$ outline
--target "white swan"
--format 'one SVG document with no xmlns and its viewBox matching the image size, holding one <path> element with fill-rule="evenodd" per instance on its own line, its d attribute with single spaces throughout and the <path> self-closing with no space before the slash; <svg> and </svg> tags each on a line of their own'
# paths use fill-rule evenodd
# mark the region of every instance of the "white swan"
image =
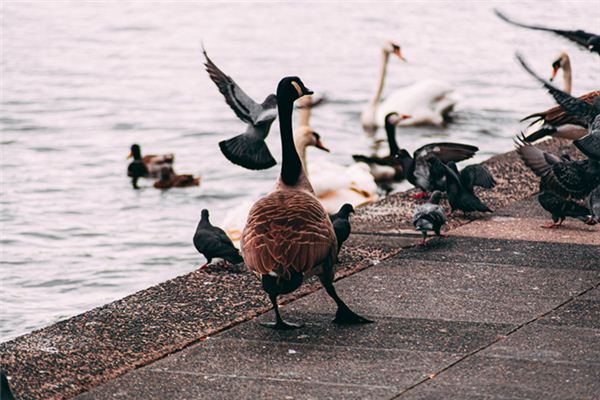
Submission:
<svg viewBox="0 0 600 400">
<path fill-rule="evenodd" d="M 364 130 L 369 133 L 375 133 L 377 128 L 384 125 L 385 116 L 391 112 L 394 112 L 411 115 L 411 118 L 401 122 L 399 126 L 430 124 L 434 125 L 442 125 L 447 115 L 453 108 L 456 103 L 456 99 L 452 97 L 453 89 L 446 84 L 435 80 L 423 80 L 402 88 L 391 94 L 382 102 L 381 98 L 390 54 L 394 54 L 403 60 L 405 60 L 401 53 L 400 48 L 396 43 L 386 42 L 381 50 L 383 57 L 379 81 L 373 97 L 362 112 L 361 121 Z"/>
</svg>

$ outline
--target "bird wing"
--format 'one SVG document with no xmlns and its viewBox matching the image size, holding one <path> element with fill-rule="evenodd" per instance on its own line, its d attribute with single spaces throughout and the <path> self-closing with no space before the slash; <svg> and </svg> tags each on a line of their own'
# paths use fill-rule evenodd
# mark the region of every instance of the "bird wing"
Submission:
<svg viewBox="0 0 600 400">
<path fill-rule="evenodd" d="M 517 53 L 516 57 L 525 70 L 542 84 L 566 112 L 575 116 L 585 123 L 586 126 L 590 124 L 594 121 L 595 116 L 599 114 L 600 110 L 596 108 L 582 99 L 576 98 L 565 92 L 555 87 L 536 74 L 525 62 L 521 55 Z"/>
<path fill-rule="evenodd" d="M 574 141 L 575 146 L 583 153 L 587 156 L 596 160 L 600 160 L 600 115 L 595 117 L 595 118 L 589 129 L 589 133 L 585 136 L 581 138 Z"/>
<path fill-rule="evenodd" d="M 544 177 L 552 170 L 552 165 L 561 163 L 560 158 L 550 153 L 545 152 L 525 141 L 523 137 L 518 137 L 515 141 L 517 148 L 517 152 L 527 167 L 531 169 L 537 176 Z"/>
<path fill-rule="evenodd" d="M 488 169 L 484 166 L 480 164 L 470 165 L 461 170 L 460 175 L 461 182 L 466 189 L 472 190 L 474 186 L 478 186 L 489 189 L 494 187 L 496 183 L 493 177 Z"/>
<path fill-rule="evenodd" d="M 436 143 L 431 143 L 418 148 L 413 154 L 413 158 L 416 159 L 419 157 L 426 157 L 433 154 L 443 162 L 446 163 L 450 161 L 459 162 L 471 158 L 479 149 L 475 146 L 457 143 L 447 142 L 440 142 Z"/>
<path fill-rule="evenodd" d="M 254 124 L 263 110 L 263 107 L 257 103 L 246 94 L 232 78 L 228 76 L 216 66 L 208 56 L 205 49 L 203 51 L 206 61 L 204 65 L 211 79 L 216 85 L 221 93 L 224 97 L 226 102 L 240 119 L 244 122 Z M 272 101 L 269 96 L 265 101 L 270 106 Z"/>
<path fill-rule="evenodd" d="M 543 121 L 554 126 L 558 126 L 566 124 L 574 124 L 587 127 L 586 123 L 577 117 L 567 112 L 559 105 L 558 105 L 547 110 L 529 115 L 520 120 L 523 121 L 536 117 L 537 117 L 530 125 L 530 126 L 537 122 L 539 119 L 543 119 Z M 592 105 L 596 97 L 600 96 L 600 91 L 593 91 L 577 97 L 588 104 Z"/>
<path fill-rule="evenodd" d="M 495 14 L 501 19 L 510 24 L 528 29 L 544 31 L 551 32 L 570 40 L 587 49 L 588 48 L 587 43 L 596 34 L 589 33 L 582 30 L 563 30 L 551 28 L 535 25 L 530 25 L 517 22 L 510 19 L 505 15 L 498 10 L 494 9 Z"/>
<path fill-rule="evenodd" d="M 326 261 L 332 261 L 337 253 L 337 242 L 332 224 L 325 210 L 316 197 L 306 192 L 299 190 L 276 190 L 256 202 L 251 209 L 242 236 L 241 248 L 245 263 L 249 269 L 261 274 L 267 274 L 272 271 L 284 273 L 289 273 L 293 269 L 299 272 L 310 275 L 314 268 Z"/>
</svg>

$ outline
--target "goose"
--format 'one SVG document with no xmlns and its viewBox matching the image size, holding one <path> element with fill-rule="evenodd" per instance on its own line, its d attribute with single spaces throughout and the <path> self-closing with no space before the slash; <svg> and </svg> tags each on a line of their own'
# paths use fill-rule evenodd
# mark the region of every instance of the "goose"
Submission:
<svg viewBox="0 0 600 400">
<path fill-rule="evenodd" d="M 542 126 L 532 133 L 527 135 L 526 141 L 532 143 L 544 137 L 549 136 L 558 137 L 573 140 L 583 137 L 587 132 L 585 125 L 580 119 L 567 113 L 561 106 L 556 106 L 544 111 L 534 113 L 523 118 L 521 121 L 532 119 L 531 126 L 541 122 Z M 572 89 L 572 72 L 570 59 L 567 53 L 562 52 L 555 60 L 552 64 L 552 73 L 550 81 L 554 80 L 559 70 L 563 70 L 563 76 L 564 86 L 563 91 L 570 94 Z M 593 91 L 578 97 L 589 104 L 592 104 L 595 98 L 600 96 L 600 91 Z"/>
<path fill-rule="evenodd" d="M 460 210 L 466 215 L 470 212 L 493 212 L 490 208 L 481 201 L 474 191 L 474 186 L 479 186 L 489 188 L 494 186 L 495 182 L 489 170 L 480 164 L 467 166 L 459 172 L 455 162 L 451 161 L 444 165 L 446 178 L 446 189 L 449 203 L 451 207 L 451 211 Z"/>
<path fill-rule="evenodd" d="M 315 193 L 329 214 L 335 213 L 343 204 L 348 203 L 355 207 L 359 207 L 377 200 L 377 185 L 369 171 L 369 167 L 364 164 L 356 164 L 349 166 L 340 165 L 325 159 L 321 159 L 308 163 L 306 156 L 307 147 L 312 146 L 324 151 L 329 152 L 321 141 L 320 135 L 311 128 L 310 123 L 311 112 L 315 104 L 310 96 L 305 96 L 299 100 L 299 123 L 294 136 L 296 148 Z"/>
<path fill-rule="evenodd" d="M 590 167 L 595 170 L 600 168 L 600 97 L 594 98 L 592 104 L 574 97 L 555 87 L 536 74 L 526 63 L 521 55 L 517 53 L 516 57 L 519 62 L 526 71 L 543 85 L 546 90 L 552 95 L 557 103 L 569 114 L 579 119 L 588 129 L 588 133 L 584 136 L 573 141 L 574 145 L 584 154 L 590 159 Z"/>
<path fill-rule="evenodd" d="M 159 177 L 161 169 L 165 166 L 171 168 L 174 161 L 174 154 L 154 155 L 146 155 L 142 157 L 141 152 L 141 147 L 137 144 L 133 144 L 131 147 L 130 152 L 127 158 L 133 158 L 133 161 L 128 166 L 128 176 L 132 178 L 132 185 L 134 189 L 139 189 L 137 183 L 140 177 L 146 178 L 155 177 Z"/>
<path fill-rule="evenodd" d="M 275 312 L 275 323 L 262 323 L 267 327 L 279 330 L 293 329 L 302 326 L 283 321 L 277 303 L 277 296 L 295 291 L 301 285 L 304 277 L 316 274 L 327 293 L 338 304 L 334 323 L 347 324 L 370 323 L 371 321 L 353 312 L 338 296 L 333 284 L 334 268 L 337 252 L 337 242 L 332 224 L 324 208 L 316 197 L 305 172 L 295 146 L 292 125 L 293 102 L 301 96 L 312 94 L 298 77 L 285 77 L 279 83 L 277 89 L 277 102 L 282 148 L 282 168 L 274 189 L 264 197 L 255 202 L 250 211 L 242 236 L 241 245 L 244 262 L 249 269 L 261 277 L 262 287 L 268 295 Z"/>
<path fill-rule="evenodd" d="M 261 170 L 273 167 L 276 163 L 267 146 L 265 140 L 277 115 L 276 107 L 277 101 L 275 94 L 269 94 L 261 104 L 257 103 L 245 93 L 235 81 L 220 70 L 208 56 L 204 47 L 203 52 L 205 59 L 205 67 L 211 79 L 224 97 L 226 102 L 231 108 L 239 119 L 246 123 L 247 127 L 245 132 L 230 139 L 219 142 L 220 149 L 226 158 L 234 164 L 253 170 Z"/>
<path fill-rule="evenodd" d="M 551 32 L 569 40 L 575 43 L 585 49 L 600 55 L 600 36 L 596 34 L 583 31 L 584 30 L 563 30 L 533 25 L 529 25 L 517 22 L 510 19 L 498 10 L 494 9 L 495 14 L 501 19 L 508 23 L 516 26 L 534 30 L 537 30 Z"/>
<path fill-rule="evenodd" d="M 419 245 L 425 245 L 427 241 L 428 232 L 433 231 L 437 237 L 446 237 L 441 232 L 441 228 L 446 222 L 446 213 L 440 203 L 442 193 L 439 190 L 433 191 L 429 199 L 425 204 L 417 205 L 414 210 L 412 222 L 416 230 L 420 231 L 423 237 Z"/>
<path fill-rule="evenodd" d="M 174 187 L 182 187 L 199 186 L 200 182 L 200 177 L 194 177 L 193 175 L 187 174 L 179 175 L 175 173 L 171 167 L 167 166 L 162 166 L 160 173 L 160 178 L 155 182 L 153 186 L 158 189 L 168 189 Z"/>
<path fill-rule="evenodd" d="M 361 121 L 364 131 L 370 134 L 374 134 L 379 126 L 384 125 L 386 115 L 391 112 L 401 112 L 411 115 L 410 119 L 402 122 L 401 125 L 421 125 L 425 124 L 442 125 L 457 102 L 451 95 L 454 90 L 442 82 L 432 80 L 423 80 L 403 88 L 391 94 L 382 102 L 381 98 L 390 54 L 394 54 L 399 58 L 406 61 L 401 52 L 400 46 L 395 43 L 387 41 L 382 48 L 383 59 L 378 84 L 374 95 L 363 111 L 361 117 Z"/>
<path fill-rule="evenodd" d="M 591 195 L 600 183 L 600 175 L 595 178 L 591 175 L 585 173 L 589 166 L 589 162 L 581 161 L 573 161 L 567 154 L 559 157 L 551 153 L 545 152 L 525 141 L 523 137 L 517 137 L 515 141 L 517 152 L 524 164 L 540 177 L 540 189 L 537 198 L 540 205 L 551 214 L 553 223 L 548 225 L 542 225 L 543 228 L 559 228 L 566 217 L 576 218 L 588 224 L 592 225 L 597 222 L 592 211 L 583 204 L 573 199 L 581 199 L 588 195 L 591 200 Z"/>
<path fill-rule="evenodd" d="M 338 212 L 330 216 L 331 222 L 332 222 L 337 241 L 338 248 L 338 254 L 342 245 L 348 238 L 351 232 L 351 226 L 349 220 L 350 213 L 356 213 L 352 205 L 347 203 L 342 205 Z"/>
<path fill-rule="evenodd" d="M 197 226 L 193 239 L 193 243 L 198 252 L 206 258 L 207 262 L 199 268 L 202 269 L 211 264 L 213 258 L 220 258 L 232 264 L 238 264 L 244 261 L 238 250 L 227 235 L 222 229 L 211 224 L 209 218 L 209 212 L 206 208 L 201 211 L 201 218 Z"/>
</svg>

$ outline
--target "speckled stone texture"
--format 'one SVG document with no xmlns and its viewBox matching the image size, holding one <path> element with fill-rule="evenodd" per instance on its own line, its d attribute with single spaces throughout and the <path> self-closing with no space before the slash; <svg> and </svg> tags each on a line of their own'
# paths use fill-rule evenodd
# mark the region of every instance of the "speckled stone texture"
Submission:
<svg viewBox="0 0 600 400">
<path fill-rule="evenodd" d="M 448 226 L 454 230 L 452 238 L 432 241 L 427 247 L 405 250 L 420 238 L 409 228 L 414 202 L 403 192 L 359 210 L 352 220 L 354 233 L 342 249 L 337 275 L 339 293 L 355 310 L 377 320 L 375 324 L 358 327 L 338 327 L 330 323 L 335 306 L 313 279 L 282 300 L 285 317 L 307 323 L 304 329 L 280 334 L 257 326 L 254 317 L 271 320 L 270 305 L 256 277 L 244 271 L 228 271 L 218 267 L 193 272 L 0 345 L 0 365 L 8 372 L 14 392 L 22 399 L 66 399 L 86 391 L 80 398 L 171 399 L 212 398 L 387 398 L 401 394 L 418 398 L 438 398 L 441 392 L 457 389 L 455 398 L 477 397 L 468 378 L 469 364 L 483 358 L 490 366 L 477 371 L 489 395 L 500 385 L 505 395 L 510 391 L 487 375 L 513 368 L 541 374 L 547 363 L 581 363 L 586 373 L 599 373 L 598 347 L 579 358 L 561 346 L 569 346 L 576 351 L 584 348 L 584 341 L 597 337 L 600 296 L 589 290 L 600 282 L 598 245 L 590 236 L 598 234 L 573 221 L 567 239 L 544 241 L 545 231 L 532 229 L 535 239 L 506 240 L 506 233 L 522 220 L 544 220 L 543 210 L 531 199 L 478 220 L 485 233 L 472 229 L 465 218 L 452 218 Z M 528 197 L 537 190 L 538 179 L 527 171 L 513 151 L 485 162 L 500 185 L 481 196 L 494 210 Z M 514 341 L 502 353 L 485 353 L 505 336 Z M 557 153 L 572 148 L 563 142 L 549 141 L 540 146 Z M 533 376 L 530 382 L 547 385 L 545 394 L 561 381 Z M 589 381 L 579 376 L 576 380 L 589 392 Z M 525 328 L 532 329 L 539 340 L 530 339 Z M 561 368 L 552 365 L 552 374 L 560 374 Z M 554 396 L 572 393 L 565 388 Z M 560 347 L 548 356 L 550 346 Z"/>
</svg>

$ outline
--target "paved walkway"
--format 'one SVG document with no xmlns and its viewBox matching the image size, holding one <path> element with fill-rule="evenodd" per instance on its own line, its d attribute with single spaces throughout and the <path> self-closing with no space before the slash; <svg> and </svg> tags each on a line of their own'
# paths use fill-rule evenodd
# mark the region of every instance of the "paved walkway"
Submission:
<svg viewBox="0 0 600 400">
<path fill-rule="evenodd" d="M 543 230 L 538 226 L 549 221 L 547 216 L 531 198 L 497 211 L 492 218 L 474 222 L 451 231 L 451 237 L 423 248 L 410 248 L 372 267 L 337 282 L 338 292 L 353 309 L 377 321 L 371 325 L 339 327 L 330 322 L 335 311 L 334 304 L 322 290 L 290 303 L 282 311 L 290 321 L 302 320 L 307 326 L 291 332 L 277 332 L 260 327 L 256 319 L 245 322 L 163 359 L 124 375 L 77 397 L 81 399 L 205 399 L 269 398 L 288 399 L 480 399 L 484 398 L 539 399 L 600 399 L 600 229 L 571 220 L 560 230 Z M 272 312 L 257 318 L 270 321 Z"/>
</svg>

